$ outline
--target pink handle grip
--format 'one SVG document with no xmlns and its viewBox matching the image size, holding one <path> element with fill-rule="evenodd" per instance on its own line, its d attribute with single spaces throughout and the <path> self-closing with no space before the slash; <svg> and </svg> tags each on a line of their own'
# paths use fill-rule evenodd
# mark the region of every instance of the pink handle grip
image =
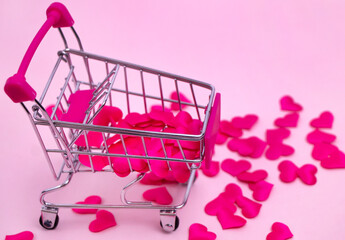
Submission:
<svg viewBox="0 0 345 240">
<path fill-rule="evenodd" d="M 209 169 L 211 161 L 212 160 L 212 156 L 213 154 L 217 136 L 220 123 L 220 113 L 221 97 L 220 93 L 217 93 L 212 107 L 207 127 L 205 135 L 205 167 Z"/>
<path fill-rule="evenodd" d="M 39 45 L 48 31 L 52 27 L 56 28 L 65 27 L 70 27 L 75 23 L 71 16 L 66 7 L 62 3 L 55 2 L 50 5 L 46 11 L 47 19 L 38 32 L 31 43 L 25 54 L 19 67 L 18 72 L 11 77 L 7 79 L 4 89 L 6 93 L 11 99 L 15 103 L 27 101 L 33 101 L 36 97 L 36 91 L 26 82 L 25 75 L 33 56 Z"/>
</svg>

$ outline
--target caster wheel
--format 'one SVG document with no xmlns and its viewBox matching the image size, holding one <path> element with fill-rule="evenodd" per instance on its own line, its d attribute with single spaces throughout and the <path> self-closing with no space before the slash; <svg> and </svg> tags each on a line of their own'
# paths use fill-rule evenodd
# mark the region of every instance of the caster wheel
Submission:
<svg viewBox="0 0 345 240">
<path fill-rule="evenodd" d="M 47 219 L 43 222 L 42 216 L 40 216 L 39 221 L 40 225 L 44 228 L 48 230 L 52 230 L 56 228 L 59 222 L 59 216 L 57 215 L 56 214 L 55 221 L 50 221 L 52 220 Z"/>
<path fill-rule="evenodd" d="M 175 223 L 173 224 L 166 223 L 163 227 L 162 219 L 160 222 L 160 225 L 164 231 L 169 232 L 175 231 L 179 226 L 179 218 L 178 216 L 174 216 L 175 218 Z"/>
</svg>

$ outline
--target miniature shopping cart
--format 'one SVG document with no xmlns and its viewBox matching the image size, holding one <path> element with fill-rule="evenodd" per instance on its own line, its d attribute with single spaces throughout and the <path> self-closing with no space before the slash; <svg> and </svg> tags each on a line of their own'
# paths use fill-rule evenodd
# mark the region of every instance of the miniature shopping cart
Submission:
<svg viewBox="0 0 345 240">
<path fill-rule="evenodd" d="M 112 208 L 130 209 L 128 208 L 155 209 L 160 211 L 162 228 L 169 232 L 173 231 L 179 226 L 179 220 L 176 214 L 176 210 L 181 208 L 186 204 L 196 175 L 196 171 L 202 164 L 208 167 L 212 155 L 219 124 L 220 114 L 220 95 L 215 93 L 214 87 L 209 84 L 165 72 L 126 62 L 85 52 L 78 36 L 73 26 L 74 22 L 66 7 L 60 3 L 52 3 L 47 10 L 47 19 L 34 38 L 23 59 L 17 73 L 8 79 L 4 89 L 13 102 L 20 103 L 28 115 L 41 146 L 52 174 L 57 181 L 61 179 L 62 183 L 56 186 L 43 191 L 40 198 L 42 206 L 40 224 L 47 229 L 54 229 L 59 222 L 58 208 L 81 208 L 85 209 Z M 135 176 L 122 190 L 120 198 L 123 203 L 118 205 L 70 204 L 57 204 L 46 201 L 45 196 L 50 193 L 63 188 L 71 181 L 73 175 L 77 173 L 114 172 L 114 165 L 110 160 L 115 157 L 127 159 L 130 172 L 130 176 Z M 177 112 L 187 109 L 193 117 L 202 123 L 199 134 L 186 134 L 125 128 L 110 126 L 95 125 L 94 120 L 103 108 L 107 106 L 116 106 L 126 113 L 137 112 L 141 114 L 148 113 L 150 106 L 159 105 L 164 113 L 172 103 L 178 106 Z M 190 172 L 188 180 L 180 186 L 186 189 L 181 203 L 167 206 L 161 206 L 147 201 L 129 201 L 126 196 L 127 190 L 136 183 L 141 181 L 147 173 L 151 173 L 151 165 L 153 161 L 165 161 L 169 167 L 173 162 L 178 162 L 187 166 Z M 51 27 L 58 28 L 64 44 L 65 48 L 58 52 L 58 59 L 39 99 L 36 96 L 35 90 L 26 82 L 25 75 L 31 60 L 38 46 Z M 127 151 L 128 147 L 123 140 L 129 136 L 139 139 L 145 152 L 143 155 Z M 146 144 L 146 139 L 155 139 L 163 150 L 163 154 L 159 156 L 151 155 Z M 187 157 L 182 146 L 186 142 L 198 143 L 197 156 L 191 159 Z M 149 164 L 146 172 L 136 173 L 129 159 L 143 159 Z M 80 50 L 70 49 L 65 36 L 61 28 L 71 27 L 70 35 L 75 37 Z M 111 152 L 108 140 L 115 138 L 123 143 L 124 152 Z M 102 137 L 102 144 L 97 147 L 89 143 L 88 135 L 91 131 Z M 93 157 L 103 157 L 110 163 L 104 168 L 100 169 L 94 166 Z M 175 149 L 181 152 L 173 157 L 166 152 L 166 144 L 173 141 L 176 145 Z M 89 160 L 89 166 L 80 163 L 81 156 Z M 182 92 L 189 95 L 190 102 L 180 97 Z M 171 91 L 177 92 L 177 98 L 168 97 Z M 76 143 L 81 137 L 86 142 L 81 146 Z M 77 104 L 71 100 L 72 95 L 78 99 Z M 48 109 L 50 103 L 55 104 Z"/>
</svg>

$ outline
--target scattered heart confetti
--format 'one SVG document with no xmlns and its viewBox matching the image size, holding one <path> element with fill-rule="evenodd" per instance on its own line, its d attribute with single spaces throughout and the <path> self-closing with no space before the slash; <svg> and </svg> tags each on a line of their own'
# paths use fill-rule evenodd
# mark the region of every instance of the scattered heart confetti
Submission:
<svg viewBox="0 0 345 240">
<path fill-rule="evenodd" d="M 299 114 L 294 112 L 295 113 L 292 113 L 288 114 L 281 118 L 279 118 L 274 121 L 274 124 L 278 127 L 297 127 L 298 120 L 299 118 Z"/>
<path fill-rule="evenodd" d="M 189 228 L 189 240 L 215 240 L 217 236 L 215 233 L 208 231 L 207 227 L 203 225 L 198 223 L 193 223 Z"/>
<path fill-rule="evenodd" d="M 246 138 L 238 139 L 234 138 L 229 141 L 227 145 L 228 149 L 235 152 L 238 152 L 239 155 L 253 158 L 257 158 L 261 157 L 265 149 L 267 144 L 262 140 L 257 137 L 248 137 L 250 138 Z"/>
<path fill-rule="evenodd" d="M 288 226 L 284 224 L 279 222 L 276 222 L 272 225 L 271 230 L 272 228 L 272 232 L 267 235 L 266 240 L 284 240 L 289 239 L 293 237 L 293 235 L 290 230 Z"/>
<path fill-rule="evenodd" d="M 237 198 L 243 196 L 242 189 L 237 185 L 233 183 L 229 183 L 225 188 L 225 191 L 223 191 L 227 194 L 225 195 L 228 200 L 235 202 Z"/>
<path fill-rule="evenodd" d="M 296 103 L 292 97 L 290 96 L 285 96 L 281 98 L 280 101 L 281 110 L 297 112 L 295 111 L 301 111 L 303 108 L 300 104 Z"/>
<path fill-rule="evenodd" d="M 247 129 L 247 130 L 251 129 L 256 122 L 257 122 L 258 118 L 258 116 L 253 114 L 249 114 L 242 117 L 234 117 L 231 121 L 232 125 L 236 128 L 243 129 Z"/>
<path fill-rule="evenodd" d="M 208 203 L 206 204 L 205 209 L 204 208 L 206 214 L 213 216 L 215 216 L 219 213 L 217 212 L 223 211 L 224 208 L 228 208 L 228 210 L 234 213 L 236 212 L 236 206 L 234 205 L 234 201 L 232 201 L 231 196 L 230 198 L 226 192 L 224 192 L 219 195 L 219 196 Z"/>
<path fill-rule="evenodd" d="M 121 120 L 123 115 L 122 111 L 119 108 L 111 106 L 103 106 L 103 107 L 100 111 L 96 116 L 93 121 L 94 124 L 96 125 L 107 126 L 110 124 L 113 126 L 115 126 L 119 120 Z"/>
<path fill-rule="evenodd" d="M 298 176 L 302 181 L 302 182 L 308 185 L 312 185 L 316 184 L 317 180 L 315 176 L 316 172 L 317 174 L 317 169 L 314 165 L 310 164 L 306 164 L 299 168 L 292 162 L 288 160 L 286 160 L 281 162 L 278 166 L 279 171 L 281 172 L 279 178 L 284 182 L 288 183 L 293 182 Z"/>
<path fill-rule="evenodd" d="M 332 128 L 333 123 L 334 119 L 334 117 L 332 113 L 328 111 L 324 111 L 326 112 L 322 112 L 318 118 L 314 119 L 310 122 L 310 125 L 315 128 Z"/>
<path fill-rule="evenodd" d="M 219 211 L 217 214 L 217 218 L 223 229 L 223 230 L 227 229 L 238 228 L 243 227 L 246 223 L 247 221 L 243 218 L 240 216 L 234 215 L 234 213 L 226 208 L 224 208 L 223 211 Z"/>
<path fill-rule="evenodd" d="M 279 128 L 275 129 L 268 129 L 266 132 L 266 141 L 268 145 L 276 144 L 284 142 L 283 141 L 283 140 L 289 137 L 291 132 L 290 131 L 289 129 L 285 128 Z"/>
<path fill-rule="evenodd" d="M 220 132 L 218 132 L 217 135 L 216 139 L 216 143 L 217 145 L 221 145 L 225 143 L 228 138 L 228 136 Z"/>
<path fill-rule="evenodd" d="M 101 197 L 100 197 L 96 195 L 93 195 L 88 197 L 83 201 L 75 203 L 77 204 L 101 204 L 102 200 Z M 72 208 L 72 211 L 79 214 L 92 214 L 96 213 L 98 209 L 94 209 Z"/>
<path fill-rule="evenodd" d="M 34 238 L 34 234 L 30 231 L 24 231 L 17 234 L 11 235 L 6 235 L 5 240 L 32 240 Z"/>
<path fill-rule="evenodd" d="M 288 145 L 277 143 L 279 144 L 275 144 L 269 145 L 269 146 L 265 153 L 266 158 L 270 160 L 277 160 L 279 157 L 284 156 L 289 156 L 293 154 L 295 150 L 294 149 L 294 148 Z"/>
<path fill-rule="evenodd" d="M 172 203 L 173 199 L 166 187 L 158 187 L 160 188 L 156 188 L 145 191 L 143 194 L 144 199 L 148 201 L 152 201 L 162 205 L 168 205 Z"/>
<path fill-rule="evenodd" d="M 223 120 L 220 122 L 219 129 L 220 133 L 229 137 L 233 137 L 236 138 L 241 137 L 243 133 L 242 129 L 234 127 L 232 123 L 229 121 Z"/>
<path fill-rule="evenodd" d="M 321 161 L 321 166 L 324 168 L 328 169 L 332 169 L 345 168 L 345 155 L 342 151 L 338 150 L 330 153 L 329 156 Z"/>
<path fill-rule="evenodd" d="M 263 180 L 267 178 L 268 174 L 267 171 L 263 170 L 257 170 L 253 172 L 243 172 L 238 175 L 237 176 L 238 180 L 242 181 L 243 182 L 252 183 L 256 183 Z"/>
<path fill-rule="evenodd" d="M 105 210 L 99 210 L 96 214 L 96 219 L 90 223 L 89 228 L 90 231 L 93 232 L 99 232 L 109 228 L 117 225 L 114 215 L 110 212 Z"/>
<path fill-rule="evenodd" d="M 236 203 L 242 210 L 242 214 L 247 218 L 252 218 L 256 217 L 259 213 L 262 206 L 262 204 L 258 203 L 253 201 L 248 198 L 242 196 L 236 199 Z"/>
<path fill-rule="evenodd" d="M 219 161 L 211 161 L 210 163 L 210 167 L 208 168 L 207 169 L 204 162 L 202 163 L 202 167 L 201 167 L 203 174 L 209 177 L 213 177 L 217 175 L 218 175 L 218 174 L 220 170 Z"/>
<path fill-rule="evenodd" d="M 187 105 L 181 103 L 184 102 L 189 103 L 191 102 L 185 95 L 181 93 L 177 94 L 177 92 L 175 91 L 171 93 L 170 98 L 173 100 L 179 101 L 180 99 L 181 105 L 181 110 L 185 108 Z M 173 102 L 172 101 L 170 109 L 171 108 L 173 110 L 178 111 L 180 110 L 180 106 L 178 102 L 176 103 L 177 102 Z"/>
<path fill-rule="evenodd" d="M 233 176 L 236 176 L 243 172 L 244 172 L 248 171 L 251 167 L 251 163 L 246 160 L 242 160 L 236 161 L 232 159 L 224 159 L 221 165 L 222 170 L 228 173 Z"/>
<path fill-rule="evenodd" d="M 321 131 L 318 129 L 315 130 L 311 132 L 307 135 L 307 141 L 312 144 L 321 143 L 331 143 L 335 141 L 336 140 L 336 136 L 332 134 Z"/>
<path fill-rule="evenodd" d="M 80 163 L 84 165 L 84 166 L 91 167 L 91 162 L 95 171 L 99 171 L 103 169 L 105 166 L 109 165 L 109 162 L 107 157 L 101 156 L 97 156 L 97 155 L 90 157 L 92 156 L 86 155 L 79 155 L 79 159 Z"/>
<path fill-rule="evenodd" d="M 274 185 L 268 182 L 263 180 L 256 183 L 251 183 L 250 182 L 249 187 L 253 192 L 253 198 L 258 201 L 266 201 L 269 197 Z"/>
<path fill-rule="evenodd" d="M 323 160 L 329 157 L 331 153 L 338 151 L 339 151 L 338 147 L 335 146 L 331 144 L 327 143 L 315 143 L 312 152 L 312 157 L 316 160 Z"/>
</svg>

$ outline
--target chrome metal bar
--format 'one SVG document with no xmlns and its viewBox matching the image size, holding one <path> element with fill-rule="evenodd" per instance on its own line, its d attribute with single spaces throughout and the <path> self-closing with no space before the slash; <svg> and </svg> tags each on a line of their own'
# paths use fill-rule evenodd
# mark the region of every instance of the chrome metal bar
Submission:
<svg viewBox="0 0 345 240">
<path fill-rule="evenodd" d="M 175 77 L 175 87 L 177 95 L 179 107 L 179 110 L 182 111 L 181 101 L 180 96 L 178 85 L 177 79 Z"/>
<path fill-rule="evenodd" d="M 190 86 L 192 94 L 194 105 L 196 109 L 197 115 L 199 120 L 201 121 L 201 119 L 199 109 L 197 103 L 195 94 L 193 86 L 193 84 L 190 84 Z"/>
<path fill-rule="evenodd" d="M 129 205 L 146 205 L 152 206 L 152 202 L 142 201 L 128 201 L 126 197 L 127 190 L 135 184 L 139 182 L 145 175 L 145 173 L 140 173 L 138 177 L 129 183 L 124 187 L 123 188 L 121 192 L 121 200 L 124 204 Z"/>
<path fill-rule="evenodd" d="M 159 73 L 158 78 L 160 92 L 160 96 L 162 105 L 163 111 L 165 111 L 164 101 L 163 90 L 162 85 L 161 76 Z"/>
<path fill-rule="evenodd" d="M 130 109 L 129 94 L 128 84 L 127 69 L 125 65 L 123 68 L 124 72 L 125 84 L 125 89 L 127 90 L 123 91 L 126 93 L 127 109 L 127 113 L 129 114 L 130 113 Z"/>
<path fill-rule="evenodd" d="M 145 89 L 144 79 L 143 72 L 144 71 L 140 70 L 141 82 L 142 87 L 142 91 L 144 103 L 145 113 L 148 113 L 147 106 L 146 96 Z"/>
</svg>

